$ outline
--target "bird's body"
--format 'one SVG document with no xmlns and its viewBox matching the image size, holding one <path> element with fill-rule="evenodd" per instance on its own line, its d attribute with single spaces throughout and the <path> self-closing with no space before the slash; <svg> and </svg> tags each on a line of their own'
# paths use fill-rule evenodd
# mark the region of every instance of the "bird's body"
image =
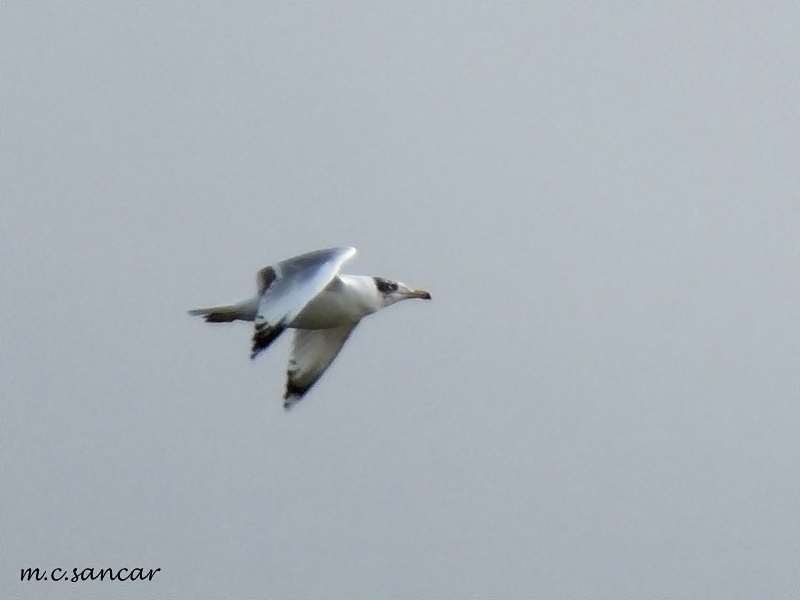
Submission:
<svg viewBox="0 0 800 600">
<path fill-rule="evenodd" d="M 286 328 L 307 329 L 326 329 L 336 327 L 348 322 L 354 322 L 382 308 L 381 298 L 376 289 L 372 277 L 342 274 L 333 279 L 329 285 L 316 297 L 288 324 Z M 205 309 L 195 309 L 189 312 L 195 316 L 205 316 L 208 322 L 228 322 L 238 320 L 251 322 L 256 320 L 261 297 L 257 295 L 236 304 Z"/>
<path fill-rule="evenodd" d="M 376 288 L 372 277 L 351 275 L 339 275 L 316 297 L 307 305 L 289 325 L 289 327 L 301 329 L 324 329 L 333 328 L 349 322 L 356 322 L 362 318 L 382 308 L 382 300 Z"/>
<path fill-rule="evenodd" d="M 431 299 L 428 292 L 409 288 L 403 284 L 376 277 L 339 274 L 342 264 L 355 255 L 355 248 L 343 247 L 313 252 L 289 259 L 262 269 L 257 275 L 258 295 L 233 305 L 188 311 L 193 315 L 204 316 L 207 322 L 254 321 L 255 325 L 251 358 L 255 358 L 287 329 L 295 329 L 293 349 L 289 362 L 284 407 L 288 408 L 303 397 L 329 366 L 355 327 L 364 317 L 401 300 L 412 298 Z"/>
</svg>

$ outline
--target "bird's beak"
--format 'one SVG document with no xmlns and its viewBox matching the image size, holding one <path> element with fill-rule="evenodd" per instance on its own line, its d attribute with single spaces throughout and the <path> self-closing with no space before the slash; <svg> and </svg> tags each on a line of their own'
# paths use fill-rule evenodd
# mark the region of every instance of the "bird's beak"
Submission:
<svg viewBox="0 0 800 600">
<path fill-rule="evenodd" d="M 408 298 L 415 298 L 419 299 L 430 300 L 431 296 L 429 292 L 424 290 L 418 289 L 413 289 L 408 294 Z"/>
</svg>

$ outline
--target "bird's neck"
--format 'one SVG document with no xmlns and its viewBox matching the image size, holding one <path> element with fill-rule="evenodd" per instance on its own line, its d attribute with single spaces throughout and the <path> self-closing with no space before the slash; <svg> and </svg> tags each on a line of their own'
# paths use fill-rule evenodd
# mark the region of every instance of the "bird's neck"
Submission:
<svg viewBox="0 0 800 600">
<path fill-rule="evenodd" d="M 371 313 L 383 307 L 382 298 L 375 285 L 373 277 L 367 276 L 352 275 L 344 274 L 340 274 L 339 278 L 343 284 L 345 289 L 349 291 L 352 295 L 353 300 L 359 303 L 363 308 Z"/>
</svg>

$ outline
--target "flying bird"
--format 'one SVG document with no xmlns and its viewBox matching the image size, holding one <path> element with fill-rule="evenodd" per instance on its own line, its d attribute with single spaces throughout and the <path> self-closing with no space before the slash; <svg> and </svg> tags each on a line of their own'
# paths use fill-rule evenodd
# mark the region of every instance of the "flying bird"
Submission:
<svg viewBox="0 0 800 600">
<path fill-rule="evenodd" d="M 341 267 L 357 253 L 355 247 L 338 247 L 303 254 L 263 268 L 256 274 L 257 295 L 232 305 L 189 310 L 190 315 L 203 316 L 208 323 L 220 323 L 240 320 L 255 322 L 250 358 L 254 359 L 271 344 L 287 329 L 294 329 L 293 346 L 288 364 L 284 404 L 286 410 L 303 398 L 331 364 L 355 328 L 364 317 L 400 301 L 414 298 L 431 300 L 430 292 L 413 289 L 400 282 L 378 277 L 340 274 Z"/>
</svg>

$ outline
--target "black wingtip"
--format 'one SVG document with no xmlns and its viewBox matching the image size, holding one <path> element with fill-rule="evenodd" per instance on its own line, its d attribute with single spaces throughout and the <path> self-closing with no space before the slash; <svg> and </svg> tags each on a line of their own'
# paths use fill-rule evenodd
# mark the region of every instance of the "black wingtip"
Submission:
<svg viewBox="0 0 800 600">
<path fill-rule="evenodd" d="M 290 410 L 293 405 L 302 400 L 305 393 L 308 389 L 297 385 L 290 381 L 287 381 L 284 396 L 284 401 L 283 406 L 286 411 Z"/>
<path fill-rule="evenodd" d="M 251 360 L 255 359 L 261 352 L 269 347 L 281 334 L 285 330 L 284 326 L 279 325 L 275 327 L 264 327 L 260 329 L 257 327 L 252 339 L 253 343 L 250 356 Z"/>
</svg>

